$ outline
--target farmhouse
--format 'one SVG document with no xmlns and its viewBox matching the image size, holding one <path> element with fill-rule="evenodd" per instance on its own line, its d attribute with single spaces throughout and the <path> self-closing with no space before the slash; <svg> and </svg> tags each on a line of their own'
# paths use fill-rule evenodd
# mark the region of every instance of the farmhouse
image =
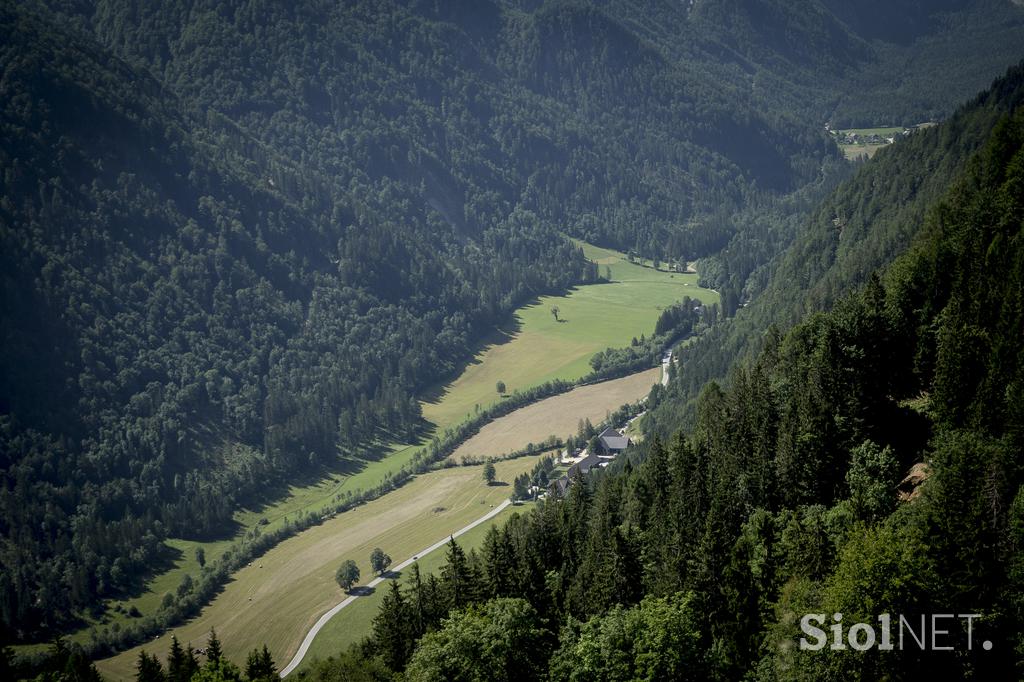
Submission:
<svg viewBox="0 0 1024 682">
<path fill-rule="evenodd" d="M 584 475 L 601 462 L 601 457 L 591 453 L 570 467 L 567 474 L 571 479 L 578 472 Z"/>
<path fill-rule="evenodd" d="M 585 475 L 592 469 L 600 465 L 603 461 L 601 457 L 593 454 L 588 454 L 587 456 L 572 465 L 564 475 L 549 485 L 549 490 L 553 493 L 559 496 L 563 496 L 577 475 Z"/>
<path fill-rule="evenodd" d="M 585 475 L 593 469 L 607 466 L 619 453 L 623 451 L 631 444 L 631 440 L 610 426 L 599 434 L 593 452 L 581 451 L 586 455 L 570 466 L 565 475 L 549 484 L 548 489 L 554 495 L 563 496 L 571 485 L 576 477 Z"/>
<path fill-rule="evenodd" d="M 570 483 L 568 476 L 564 475 L 550 484 L 549 489 L 552 493 L 559 497 L 563 497 L 568 488 Z"/>
<path fill-rule="evenodd" d="M 598 448 L 601 456 L 608 457 L 614 457 L 627 448 L 630 444 L 630 439 L 611 427 L 602 431 L 598 438 Z"/>
</svg>

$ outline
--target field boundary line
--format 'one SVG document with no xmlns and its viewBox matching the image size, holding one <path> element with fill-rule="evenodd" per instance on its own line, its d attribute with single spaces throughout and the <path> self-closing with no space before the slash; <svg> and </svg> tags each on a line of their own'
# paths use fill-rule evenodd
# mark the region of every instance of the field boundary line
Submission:
<svg viewBox="0 0 1024 682">
<path fill-rule="evenodd" d="M 292 672 L 299 666 L 319 632 L 336 614 L 363 595 L 350 595 L 321 616 L 306 635 L 298 650 L 289 663 L 280 673 L 280 677 L 284 678 Z M 505 500 L 486 514 L 460 529 L 390 569 L 388 573 L 401 571 L 428 554 L 444 546 L 451 540 L 469 531 L 496 516 L 511 504 L 511 500 Z M 363 587 L 372 588 L 391 578 L 386 574 L 377 577 Z"/>
</svg>

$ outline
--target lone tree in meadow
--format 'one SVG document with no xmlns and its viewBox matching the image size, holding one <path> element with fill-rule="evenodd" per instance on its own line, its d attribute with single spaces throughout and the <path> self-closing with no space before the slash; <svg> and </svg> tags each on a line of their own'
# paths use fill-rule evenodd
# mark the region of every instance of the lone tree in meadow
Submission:
<svg viewBox="0 0 1024 682">
<path fill-rule="evenodd" d="M 504 395 L 506 391 L 506 386 L 503 381 L 499 380 L 496 384 L 496 390 L 499 394 Z"/>
<path fill-rule="evenodd" d="M 493 463 L 489 462 L 484 466 L 483 473 L 483 477 L 487 484 L 489 485 L 493 484 L 496 478 L 496 469 Z"/>
<path fill-rule="evenodd" d="M 378 573 L 383 574 L 392 563 L 391 557 L 384 552 L 381 548 L 377 547 L 372 551 L 370 559 L 372 570 Z"/>
<path fill-rule="evenodd" d="M 556 321 L 559 321 L 559 316 L 560 310 L 558 306 L 551 306 L 550 311 Z"/>
<path fill-rule="evenodd" d="M 360 575 L 359 568 L 353 560 L 348 559 L 340 565 L 336 573 L 336 580 L 340 587 L 347 592 L 359 581 Z"/>
</svg>

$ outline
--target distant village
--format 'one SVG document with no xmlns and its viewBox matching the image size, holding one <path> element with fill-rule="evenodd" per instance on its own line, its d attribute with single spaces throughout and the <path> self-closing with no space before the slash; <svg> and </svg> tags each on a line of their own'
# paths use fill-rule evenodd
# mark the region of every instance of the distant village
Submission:
<svg viewBox="0 0 1024 682">
<path fill-rule="evenodd" d="M 877 149 L 894 143 L 897 139 L 911 135 L 915 131 L 938 125 L 932 121 L 906 127 L 897 126 L 885 128 L 851 129 L 840 130 L 832 129 L 830 124 L 825 124 L 825 130 L 850 159 L 865 152 L 868 157 Z"/>
</svg>

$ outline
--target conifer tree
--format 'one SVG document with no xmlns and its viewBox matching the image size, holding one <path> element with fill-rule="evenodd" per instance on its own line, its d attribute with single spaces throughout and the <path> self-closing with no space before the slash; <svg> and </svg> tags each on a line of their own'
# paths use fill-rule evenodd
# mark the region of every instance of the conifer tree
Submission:
<svg viewBox="0 0 1024 682">
<path fill-rule="evenodd" d="M 452 537 L 449 542 L 446 557 L 447 561 L 441 572 L 442 576 L 441 580 L 447 602 L 450 608 L 458 608 L 472 601 L 475 594 L 475 586 L 473 582 L 473 574 L 465 553 Z"/>
<path fill-rule="evenodd" d="M 138 661 L 136 667 L 136 682 L 164 682 L 166 679 L 161 663 L 157 657 L 149 654 L 144 650 L 140 652 Z"/>
<path fill-rule="evenodd" d="M 219 662 L 222 656 L 222 651 L 221 644 L 216 634 L 215 630 L 211 628 L 206 651 L 206 655 L 208 663 L 215 665 Z"/>
<path fill-rule="evenodd" d="M 418 639 L 425 631 L 431 610 L 427 600 L 427 595 L 418 562 L 412 563 L 409 585 L 409 602 L 410 624 L 413 638 Z"/>
<path fill-rule="evenodd" d="M 168 682 L 187 682 L 191 676 L 188 672 L 188 666 L 186 660 L 186 655 L 177 638 L 176 635 L 172 635 L 171 643 L 167 658 L 167 676 Z"/>
<path fill-rule="evenodd" d="M 265 682 L 277 679 L 277 674 L 276 666 L 266 645 L 264 644 L 261 650 L 255 649 L 248 655 L 245 670 L 246 675 L 251 682 Z"/>
<path fill-rule="evenodd" d="M 413 643 L 412 613 L 397 581 L 390 581 L 388 593 L 383 598 L 376 617 L 373 622 L 374 639 L 381 651 L 385 664 L 395 672 L 403 669 L 411 652 Z"/>
<path fill-rule="evenodd" d="M 514 551 L 511 542 L 510 532 L 507 524 L 500 532 L 494 525 L 489 529 L 484 541 L 483 554 L 484 587 L 488 597 L 512 596 L 513 580 L 515 569 L 513 561 Z"/>
</svg>

